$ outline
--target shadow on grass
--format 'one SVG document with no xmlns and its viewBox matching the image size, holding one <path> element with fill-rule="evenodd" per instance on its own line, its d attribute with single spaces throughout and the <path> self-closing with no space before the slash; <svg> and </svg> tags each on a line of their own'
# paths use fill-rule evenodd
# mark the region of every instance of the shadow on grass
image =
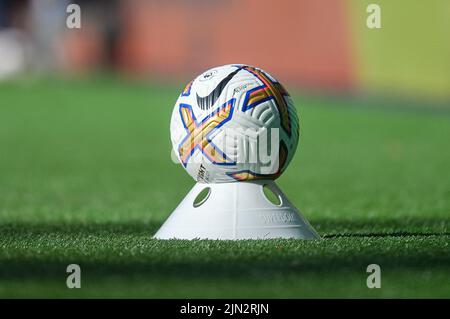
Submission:
<svg viewBox="0 0 450 319">
<path fill-rule="evenodd" d="M 0 225 L 0 246 L 7 247 L 14 240 L 26 242 L 19 252 L 11 248 L 0 253 L 0 279 L 53 278 L 66 278 L 65 269 L 69 263 L 81 264 L 84 276 L 95 278 L 121 277 L 126 278 L 142 278 L 146 280 L 177 279 L 220 279 L 240 280 L 262 278 L 266 279 L 311 274 L 329 274 L 338 271 L 350 271 L 365 276 L 365 267 L 372 263 L 380 264 L 386 269 L 415 269 L 428 270 L 450 269 L 450 256 L 445 251 L 445 243 L 449 241 L 447 229 L 448 219 L 425 219 L 393 220 L 377 223 L 372 220 L 313 220 L 325 240 L 317 241 L 284 240 L 250 241 L 158 241 L 151 238 L 161 223 L 53 224 L 39 224 L 15 223 Z M 65 238 L 65 242 L 59 247 L 57 242 L 55 253 L 43 253 L 44 246 L 38 241 L 33 240 L 40 237 L 50 241 L 54 238 Z M 103 242 L 103 251 L 96 252 L 94 244 L 82 240 L 93 235 L 98 242 Z M 137 245 L 141 247 L 136 253 L 130 253 L 128 246 Z M 403 239 L 407 241 L 409 249 L 404 249 Z"/>
<path fill-rule="evenodd" d="M 417 237 L 443 236 L 450 236 L 450 232 L 423 232 L 389 232 L 385 233 L 346 233 L 338 234 L 324 235 L 323 238 L 332 238 L 357 237 L 362 238 L 366 237 L 373 238 L 404 237 L 408 237 L 412 236 Z"/>
</svg>

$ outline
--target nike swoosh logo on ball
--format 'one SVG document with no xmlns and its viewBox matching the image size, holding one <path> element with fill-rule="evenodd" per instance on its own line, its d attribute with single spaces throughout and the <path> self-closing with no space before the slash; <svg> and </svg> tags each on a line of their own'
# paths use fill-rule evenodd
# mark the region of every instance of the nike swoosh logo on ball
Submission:
<svg viewBox="0 0 450 319">
<path fill-rule="evenodd" d="M 242 68 L 238 68 L 238 69 L 231 73 L 226 77 L 222 80 L 220 82 L 216 87 L 208 96 L 202 97 L 200 97 L 197 93 L 197 103 L 199 107 L 203 110 L 204 110 L 208 109 L 214 105 L 225 87 L 228 83 Z"/>
</svg>

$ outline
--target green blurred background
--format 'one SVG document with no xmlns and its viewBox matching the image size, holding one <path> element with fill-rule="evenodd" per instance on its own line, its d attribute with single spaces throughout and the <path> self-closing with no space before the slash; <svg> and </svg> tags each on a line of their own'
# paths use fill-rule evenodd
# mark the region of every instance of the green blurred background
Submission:
<svg viewBox="0 0 450 319">
<path fill-rule="evenodd" d="M 450 7 L 447 1 L 377 1 L 381 9 L 381 30 L 366 27 L 368 1 L 217 1 L 213 3 L 198 0 L 185 2 L 145 1 L 80 1 L 82 29 L 67 29 L 66 1 L 0 1 L 0 297 L 22 297 L 338 297 L 450 297 L 449 219 L 450 205 L 450 45 L 448 41 Z M 173 105 L 186 82 L 210 66 L 240 62 L 258 65 L 278 77 L 290 91 L 300 115 L 302 133 L 297 154 L 278 184 L 324 238 L 320 241 L 277 240 L 232 242 L 204 241 L 158 241 L 150 238 L 195 182 L 170 159 L 169 121 Z M 66 288 L 66 266 L 74 262 L 82 267 L 82 289 Z M 367 264 L 378 263 L 382 270 L 382 289 L 366 288 Z"/>
</svg>

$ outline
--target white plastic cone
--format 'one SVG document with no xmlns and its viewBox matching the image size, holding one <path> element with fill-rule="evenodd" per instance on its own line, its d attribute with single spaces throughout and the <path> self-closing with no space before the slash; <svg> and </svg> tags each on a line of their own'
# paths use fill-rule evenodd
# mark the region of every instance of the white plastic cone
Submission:
<svg viewBox="0 0 450 319">
<path fill-rule="evenodd" d="M 316 239 L 320 237 L 308 222 L 290 202 L 284 194 L 272 180 L 263 181 L 225 183 L 211 184 L 197 183 L 173 212 L 155 235 L 154 238 L 161 239 L 218 239 L 225 240 L 248 239 L 290 238 L 307 239 Z M 268 200 L 263 190 L 265 184 L 278 198 L 280 202 L 277 206 Z M 196 198 L 204 189 L 208 189 L 210 193 L 203 191 L 209 195 L 200 204 L 194 205 Z"/>
</svg>

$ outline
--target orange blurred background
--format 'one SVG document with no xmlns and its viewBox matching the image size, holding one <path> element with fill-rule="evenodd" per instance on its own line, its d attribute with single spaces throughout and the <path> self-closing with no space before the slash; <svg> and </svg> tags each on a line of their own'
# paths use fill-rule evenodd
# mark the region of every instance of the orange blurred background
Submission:
<svg viewBox="0 0 450 319">
<path fill-rule="evenodd" d="M 370 92 L 400 95 L 446 101 L 450 100 L 450 45 L 448 39 L 450 28 L 450 2 L 443 0 L 430 0 L 426 8 L 418 1 L 376 1 L 382 11 L 382 29 L 371 30 L 366 26 L 367 8 L 373 1 L 359 0 L 229 0 L 208 1 L 204 0 L 174 1 L 150 0 L 84 0 L 74 1 L 81 9 L 81 29 L 68 29 L 65 22 L 70 14 L 66 9 L 71 2 L 51 0 L 0 0 L 0 77 L 15 64 L 22 73 L 39 71 L 82 74 L 103 71 L 119 73 L 127 76 L 179 81 L 185 81 L 213 66 L 231 63 L 242 63 L 255 65 L 267 70 L 292 87 L 309 90 L 348 92 Z M 407 4 L 408 12 L 403 11 Z"/>
</svg>

